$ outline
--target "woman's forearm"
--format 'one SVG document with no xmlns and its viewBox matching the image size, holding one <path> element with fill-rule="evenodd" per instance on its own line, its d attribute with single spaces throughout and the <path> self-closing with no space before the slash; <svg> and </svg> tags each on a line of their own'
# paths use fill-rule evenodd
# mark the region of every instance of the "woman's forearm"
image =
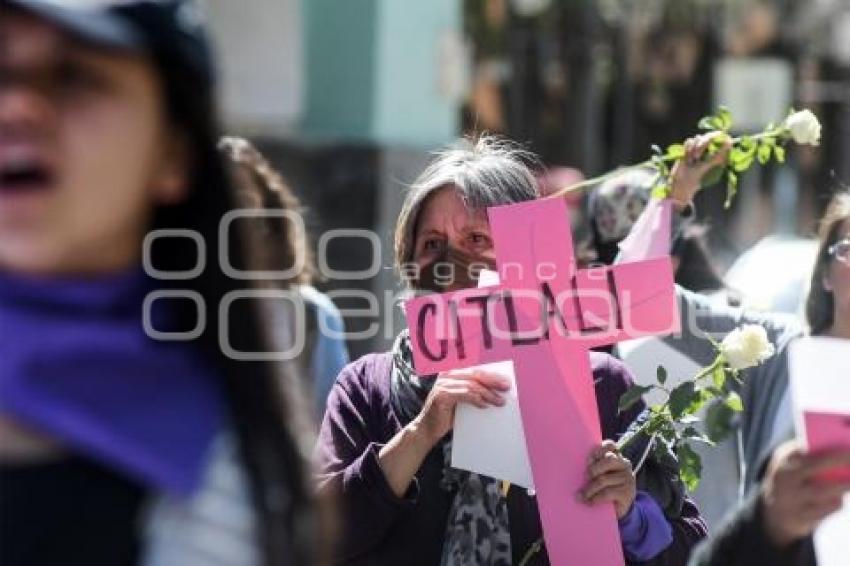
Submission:
<svg viewBox="0 0 850 566">
<path fill-rule="evenodd" d="M 379 452 L 379 460 L 380 466 L 391 488 L 397 497 L 403 497 L 407 491 L 413 478 L 428 454 L 435 444 L 418 425 L 417 421 L 413 421 L 397 433 Z"/>
</svg>

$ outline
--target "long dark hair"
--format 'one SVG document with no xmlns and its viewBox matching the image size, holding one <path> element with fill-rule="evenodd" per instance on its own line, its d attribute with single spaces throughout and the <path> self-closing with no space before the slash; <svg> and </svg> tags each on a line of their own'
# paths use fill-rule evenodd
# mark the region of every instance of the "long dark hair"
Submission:
<svg viewBox="0 0 850 566">
<path fill-rule="evenodd" d="M 305 453 L 299 446 L 295 414 L 301 404 L 290 390 L 281 390 L 281 384 L 294 383 L 292 369 L 271 361 L 240 361 L 225 355 L 219 343 L 220 332 L 237 338 L 240 351 L 272 352 L 270 335 L 255 301 L 237 300 L 231 303 L 228 328 L 221 328 L 217 310 L 228 293 L 257 285 L 227 277 L 219 263 L 219 223 L 225 214 L 236 207 L 236 201 L 223 160 L 216 147 L 219 131 L 209 79 L 177 62 L 166 53 L 153 52 L 153 59 L 160 72 L 170 123 L 187 138 L 193 164 L 188 198 L 178 205 L 159 207 L 154 214 L 153 229 L 176 228 L 198 231 L 206 242 L 206 268 L 195 280 L 176 282 L 175 286 L 200 292 L 206 302 L 208 324 L 197 344 L 221 371 L 221 388 L 227 399 L 232 427 L 239 441 L 241 455 L 250 480 L 266 564 L 311 564 L 315 532 Z M 197 250 L 193 241 L 186 239 L 170 239 L 167 246 L 153 246 L 150 259 L 159 270 L 182 270 L 195 265 Z M 234 223 L 228 235 L 230 263 L 236 269 L 263 269 L 249 254 L 245 224 Z M 195 308 L 187 306 L 176 313 L 187 329 L 195 326 Z"/>
<path fill-rule="evenodd" d="M 828 249 L 838 241 L 842 224 L 850 219 L 850 191 L 845 190 L 836 194 L 830 202 L 820 223 L 819 232 L 819 246 L 816 262 L 813 270 L 808 297 L 806 303 L 806 317 L 810 333 L 814 335 L 822 334 L 833 326 L 835 306 L 833 292 L 828 290 L 823 286 L 832 258 Z"/>
<path fill-rule="evenodd" d="M 292 285 L 308 285 L 313 283 L 317 276 L 314 258 L 304 224 L 304 210 L 300 201 L 289 184 L 260 151 L 248 139 L 227 135 L 219 141 L 218 148 L 226 157 L 235 178 L 234 184 L 237 194 L 244 193 L 251 206 L 276 211 L 286 211 L 301 215 L 303 229 L 299 230 L 291 220 L 279 217 L 270 217 L 261 222 L 256 234 L 274 245 L 261 246 L 258 251 L 266 256 L 257 259 L 270 270 L 284 271 L 293 268 L 300 256 L 302 268 L 288 280 L 280 282 L 282 287 L 287 288 Z"/>
</svg>

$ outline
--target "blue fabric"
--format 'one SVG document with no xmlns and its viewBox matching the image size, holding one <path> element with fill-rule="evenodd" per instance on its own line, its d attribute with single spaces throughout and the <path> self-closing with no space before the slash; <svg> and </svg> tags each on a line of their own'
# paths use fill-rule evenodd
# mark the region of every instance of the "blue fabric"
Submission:
<svg viewBox="0 0 850 566">
<path fill-rule="evenodd" d="M 223 404 L 215 370 L 194 346 L 184 343 L 157 343 L 146 336 L 142 323 L 142 306 L 145 295 L 155 286 L 140 270 L 91 279 L 52 279 L 14 276 L 0 273 L 0 413 L 43 431 L 78 452 L 150 485 L 184 495 L 194 490 L 199 483 L 208 447 L 223 423 Z M 153 325 L 160 330 L 175 329 L 166 309 L 168 300 L 154 302 Z"/>
<path fill-rule="evenodd" d="M 650 495 L 639 490 L 631 509 L 619 522 L 619 529 L 624 552 L 630 560 L 647 561 L 655 557 L 665 550 L 673 541 L 672 527 L 659 506 Z"/>
<path fill-rule="evenodd" d="M 343 321 L 338 310 L 328 297 L 317 292 L 311 297 L 316 307 L 317 323 L 317 337 L 311 359 L 311 371 L 313 378 L 317 414 L 320 421 L 325 412 L 327 398 L 340 372 L 349 362 L 349 355 L 344 337 L 345 330 Z"/>
</svg>

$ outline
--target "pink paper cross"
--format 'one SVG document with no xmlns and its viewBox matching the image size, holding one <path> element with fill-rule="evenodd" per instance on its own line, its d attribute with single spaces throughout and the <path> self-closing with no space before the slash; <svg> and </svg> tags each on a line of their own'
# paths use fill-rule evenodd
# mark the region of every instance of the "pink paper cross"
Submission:
<svg viewBox="0 0 850 566">
<path fill-rule="evenodd" d="M 586 461 L 590 451 L 602 441 L 588 349 L 642 336 L 668 334 L 678 330 L 679 322 L 670 257 L 577 271 L 573 257 L 573 245 L 566 205 L 562 199 L 546 199 L 488 209 L 501 285 L 414 298 L 405 304 L 417 372 L 422 375 L 513 359 L 524 430 L 547 550 L 552 565 L 622 566 L 624 559 L 613 505 L 590 507 L 577 501 L 576 495 L 585 482 Z"/>
</svg>

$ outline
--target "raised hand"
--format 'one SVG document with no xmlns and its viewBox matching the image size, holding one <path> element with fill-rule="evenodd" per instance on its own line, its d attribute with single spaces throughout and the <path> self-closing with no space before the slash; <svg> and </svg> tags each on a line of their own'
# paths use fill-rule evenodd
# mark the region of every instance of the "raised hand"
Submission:
<svg viewBox="0 0 850 566">
<path fill-rule="evenodd" d="M 682 207 L 688 205 L 700 189 L 703 179 L 716 167 L 724 167 L 733 143 L 728 135 L 723 132 L 713 132 L 708 134 L 689 138 L 685 143 L 685 156 L 673 166 L 670 177 L 670 198 Z M 706 154 L 715 139 L 721 144 L 719 150 L 706 158 Z"/>
</svg>

